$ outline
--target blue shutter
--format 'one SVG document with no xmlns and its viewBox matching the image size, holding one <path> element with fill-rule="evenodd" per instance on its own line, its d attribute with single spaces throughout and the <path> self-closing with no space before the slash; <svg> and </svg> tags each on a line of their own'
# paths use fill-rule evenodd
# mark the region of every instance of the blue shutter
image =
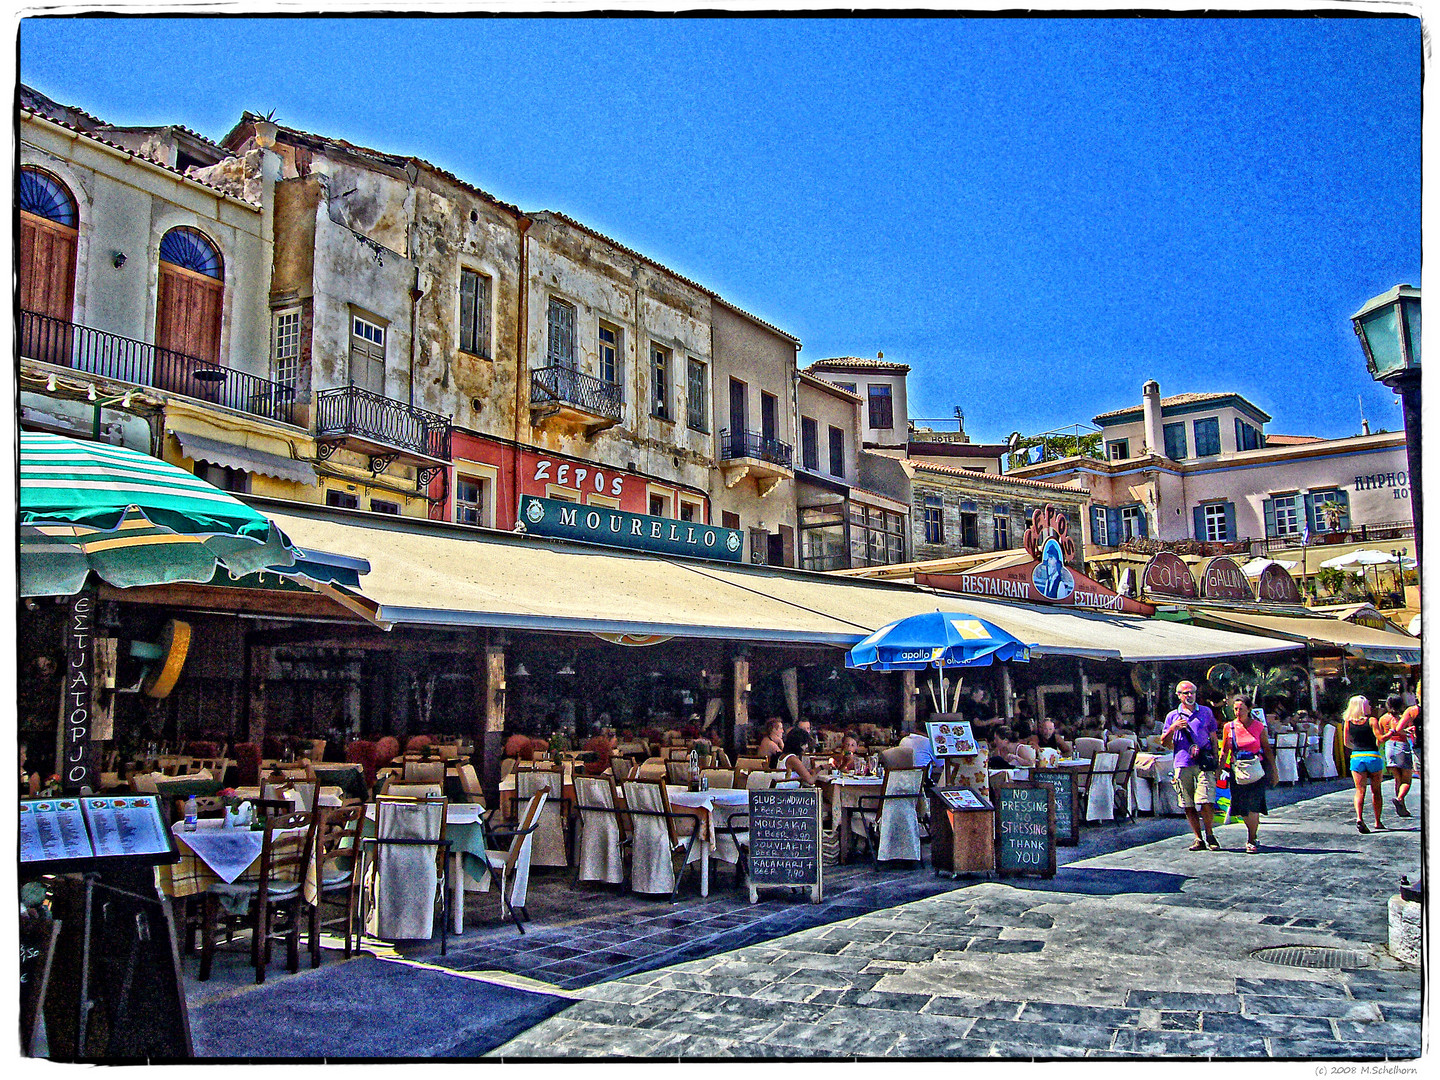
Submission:
<svg viewBox="0 0 1440 1080">
<path fill-rule="evenodd" d="M 1137 528 L 1138 536 L 1142 538 L 1148 537 L 1148 527 L 1146 515 L 1142 504 L 1136 504 L 1139 511 L 1137 522 Z"/>
<path fill-rule="evenodd" d="M 1316 503 L 1314 495 L 1307 492 L 1304 496 L 1305 516 L 1306 526 L 1312 535 L 1318 533 L 1320 529 L 1315 508 Z"/>
<path fill-rule="evenodd" d="M 1235 448 L 1237 452 L 1244 448 L 1243 429 L 1242 421 L 1238 417 L 1234 419 L 1235 439 Z"/>
<path fill-rule="evenodd" d="M 1337 489 L 1331 496 L 1332 500 L 1342 505 L 1344 508 L 1340 518 L 1339 531 L 1348 531 L 1350 527 L 1350 517 L 1348 493 L 1341 489 Z"/>
<path fill-rule="evenodd" d="M 1120 515 L 1119 508 L 1105 508 L 1109 541 L 1113 545 L 1117 545 L 1122 542 Z"/>
<path fill-rule="evenodd" d="M 1277 530 L 1274 501 L 1273 499 L 1265 499 L 1263 502 L 1263 510 L 1266 536 L 1272 538 L 1277 535 Z"/>
<path fill-rule="evenodd" d="M 1104 508 L 1097 506 L 1091 506 L 1091 535 L 1092 541 L 1098 545 L 1100 544 L 1100 535 L 1104 530 Z M 1105 539 L 1108 545 L 1109 538 L 1108 534 Z"/>
<path fill-rule="evenodd" d="M 1235 507 L 1233 502 L 1224 502 L 1225 528 L 1225 539 L 1228 541 L 1233 541 L 1237 539 L 1236 520 Z"/>
<path fill-rule="evenodd" d="M 1204 514 L 1202 506 L 1197 505 L 1193 510 L 1194 538 L 1201 541 L 1206 540 L 1204 524 Z"/>
</svg>

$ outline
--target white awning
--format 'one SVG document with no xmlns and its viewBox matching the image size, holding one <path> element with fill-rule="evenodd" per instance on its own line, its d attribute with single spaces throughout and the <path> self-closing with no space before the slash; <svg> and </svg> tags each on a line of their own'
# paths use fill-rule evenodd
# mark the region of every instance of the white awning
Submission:
<svg viewBox="0 0 1440 1080">
<path fill-rule="evenodd" d="M 174 430 L 174 434 L 179 441 L 186 456 L 194 460 L 315 486 L 317 480 L 314 468 L 306 462 L 284 457 L 259 449 L 215 440 L 186 431 Z"/>
<path fill-rule="evenodd" d="M 1421 642 L 1408 634 L 1387 631 L 1324 616 L 1282 616 L 1223 611 L 1208 609 L 1191 609 L 1194 617 L 1217 625 L 1301 643 L 1309 642 L 1341 649 L 1353 656 L 1384 663 L 1416 665 L 1421 663 Z"/>
<path fill-rule="evenodd" d="M 970 612 L 991 621 L 1033 647 L 1037 655 L 1069 655 L 1139 662 L 1233 656 L 1286 650 L 1294 646 L 1270 639 L 1151 619 L 983 601 L 900 584 L 868 581 L 778 568 L 711 563 L 395 519 L 361 525 L 327 519 L 319 509 L 314 516 L 297 511 L 267 514 L 297 545 L 361 557 L 372 565 L 359 590 L 378 605 L 378 618 L 397 625 L 480 626 L 572 632 L 650 634 L 848 647 L 892 620 L 937 609 Z"/>
</svg>

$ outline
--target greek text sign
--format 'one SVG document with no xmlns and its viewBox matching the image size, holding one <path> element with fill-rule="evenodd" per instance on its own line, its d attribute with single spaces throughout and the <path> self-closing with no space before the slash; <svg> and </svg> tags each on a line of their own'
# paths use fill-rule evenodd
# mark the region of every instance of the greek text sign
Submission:
<svg viewBox="0 0 1440 1080">
<path fill-rule="evenodd" d="M 531 496 L 522 498 L 521 519 L 527 531 L 533 534 L 668 554 L 680 554 L 736 562 L 741 561 L 743 541 L 740 531 L 702 523 L 630 513 L 623 511 Z"/>
<path fill-rule="evenodd" d="M 1203 567 L 1200 578 L 1200 594 L 1204 599 L 1252 601 L 1254 596 L 1241 568 L 1232 559 L 1225 557 L 1211 558 Z"/>
<path fill-rule="evenodd" d="M 83 786 L 93 786 L 91 772 L 91 736 L 94 669 L 94 621 L 96 598 L 92 591 L 82 591 L 71 599 L 67 615 L 65 683 L 63 693 L 62 725 L 64 730 L 63 760 L 58 770 L 63 788 L 68 792 L 77 792 Z"/>
</svg>

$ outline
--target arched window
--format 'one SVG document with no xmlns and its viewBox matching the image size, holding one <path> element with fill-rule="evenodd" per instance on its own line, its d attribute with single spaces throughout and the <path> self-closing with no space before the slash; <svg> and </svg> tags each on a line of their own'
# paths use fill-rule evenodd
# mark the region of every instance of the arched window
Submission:
<svg viewBox="0 0 1440 1080">
<path fill-rule="evenodd" d="M 159 280 L 155 336 L 157 385 L 193 396 L 214 397 L 216 382 L 194 379 L 197 359 L 213 366 L 219 362 L 221 317 L 223 296 L 223 260 L 216 244 L 197 229 L 181 226 L 167 231 L 159 246 Z"/>
<path fill-rule="evenodd" d="M 223 265 L 221 255 L 209 238 L 199 231 L 188 227 L 177 227 L 167 232 L 160 244 L 159 256 L 162 261 L 216 279 L 223 278 Z"/>
<path fill-rule="evenodd" d="M 78 211 L 76 201 L 62 181 L 48 173 L 29 166 L 22 168 L 17 192 L 20 214 L 20 244 L 19 275 L 21 315 L 20 335 L 22 355 L 55 363 L 69 364 L 76 270 Z"/>
</svg>

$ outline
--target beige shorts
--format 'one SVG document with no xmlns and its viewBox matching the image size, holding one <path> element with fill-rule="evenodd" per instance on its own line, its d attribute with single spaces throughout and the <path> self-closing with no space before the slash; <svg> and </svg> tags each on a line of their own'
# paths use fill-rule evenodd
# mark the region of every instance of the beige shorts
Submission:
<svg viewBox="0 0 1440 1080">
<path fill-rule="evenodd" d="M 1213 806 L 1216 802 L 1216 775 L 1214 771 L 1205 771 L 1196 766 L 1187 766 L 1181 768 L 1174 773 L 1172 780 L 1182 808 L 1194 808 L 1200 805 L 1208 804 Z"/>
</svg>

